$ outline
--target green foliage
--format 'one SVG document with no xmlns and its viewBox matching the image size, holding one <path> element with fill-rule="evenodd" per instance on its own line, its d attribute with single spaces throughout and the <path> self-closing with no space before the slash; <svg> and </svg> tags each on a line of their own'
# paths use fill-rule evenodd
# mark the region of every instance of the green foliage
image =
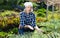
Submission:
<svg viewBox="0 0 60 38">
<path fill-rule="evenodd" d="M 33 3 L 33 4 L 34 9 L 37 5 L 36 3 Z"/>
<path fill-rule="evenodd" d="M 20 34 L 16 35 L 17 32 L 18 34 L 18 28 L 14 28 L 7 33 L 3 32 L 0 32 L 0 36 L 5 37 L 5 36 L 11 38 L 29 38 L 27 37 L 36 38 L 53 38 L 51 37 L 56 38 L 60 38 L 60 20 L 51 20 L 52 21 L 38 23 L 36 24 L 43 27 L 39 28 L 43 30 L 44 30 L 45 33 L 43 33 L 39 32 L 39 33 L 35 30 L 32 34 L 32 35 L 31 37 L 31 33 L 27 33 L 22 36 L 18 35 Z"/>
<path fill-rule="evenodd" d="M 0 4 L 2 4 L 4 1 L 5 0 L 0 0 Z"/>
<path fill-rule="evenodd" d="M 14 1 L 10 0 L 0 0 L 0 9 L 10 10 L 13 9 L 12 5 L 19 5 L 23 2 L 25 1 L 23 0 L 12 0 Z"/>
<path fill-rule="evenodd" d="M 18 33 L 18 28 L 15 28 L 11 31 L 16 34 Z"/>
<path fill-rule="evenodd" d="M 59 31 L 60 27 L 60 20 L 50 20 L 52 21 L 45 22 L 37 23 L 37 25 L 42 26 L 44 26 L 40 29 L 44 29 L 47 33 L 47 30 L 49 32 L 54 31 L 56 31 L 54 32 Z"/>
<path fill-rule="evenodd" d="M 8 10 L 12 10 L 13 9 L 11 5 L 7 4 L 9 5 L 2 5 L 4 4 L 0 5 L 0 11 L 1 9 Z"/>
<path fill-rule="evenodd" d="M 8 33 L 11 34 L 18 34 L 18 28 L 14 27 L 16 28 L 10 29 Z"/>
<path fill-rule="evenodd" d="M 14 1 L 10 0 L 0 0 L 0 4 L 5 4 L 3 3 L 10 4 L 18 4 L 24 2 L 24 0 L 12 0 Z"/>
<path fill-rule="evenodd" d="M 38 9 L 37 12 L 37 16 L 39 17 L 42 16 L 40 17 L 45 17 L 46 13 L 46 9 L 42 8 L 43 9 Z"/>
<path fill-rule="evenodd" d="M 0 16 L 0 28 L 5 28 L 6 26 L 9 27 L 8 25 L 13 24 L 11 25 L 16 24 L 14 26 L 17 24 L 19 24 L 19 13 L 12 11 L 5 11 L 1 13 Z"/>
<path fill-rule="evenodd" d="M 8 34 L 4 32 L 0 32 L 0 38 L 6 38 L 6 37 Z"/>
</svg>

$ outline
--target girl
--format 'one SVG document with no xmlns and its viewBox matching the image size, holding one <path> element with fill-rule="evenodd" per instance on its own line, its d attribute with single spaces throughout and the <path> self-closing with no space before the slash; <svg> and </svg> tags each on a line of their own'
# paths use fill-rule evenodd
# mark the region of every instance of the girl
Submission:
<svg viewBox="0 0 60 38">
<path fill-rule="evenodd" d="M 35 29 L 40 32 L 43 31 L 36 26 L 36 23 L 35 19 L 36 21 L 35 17 L 36 18 L 34 13 L 33 12 L 33 4 L 30 2 L 25 2 L 24 4 L 25 8 L 23 12 L 20 13 L 20 21 L 19 30 L 19 34 L 24 34 L 24 32 L 28 32 L 26 31 L 31 32 L 33 32 Z"/>
</svg>

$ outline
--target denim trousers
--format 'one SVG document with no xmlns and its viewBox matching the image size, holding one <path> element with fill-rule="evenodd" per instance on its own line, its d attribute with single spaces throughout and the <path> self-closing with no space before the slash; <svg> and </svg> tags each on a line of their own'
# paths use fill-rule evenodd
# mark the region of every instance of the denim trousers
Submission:
<svg viewBox="0 0 60 38">
<path fill-rule="evenodd" d="M 25 33 L 28 32 L 26 33 L 33 32 L 35 31 L 28 28 L 20 28 L 22 29 L 18 29 L 18 31 L 20 35 L 24 35 L 24 33 Z"/>
</svg>

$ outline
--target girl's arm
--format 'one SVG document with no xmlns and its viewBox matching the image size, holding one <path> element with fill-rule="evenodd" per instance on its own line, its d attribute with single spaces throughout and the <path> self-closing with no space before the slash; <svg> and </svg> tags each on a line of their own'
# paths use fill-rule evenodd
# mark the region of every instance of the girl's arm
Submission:
<svg viewBox="0 0 60 38">
<path fill-rule="evenodd" d="M 37 30 L 39 32 L 45 32 L 39 28 L 38 27 L 38 26 L 33 27 L 36 29 L 34 30 Z"/>
<path fill-rule="evenodd" d="M 20 12 L 20 20 L 19 29 L 25 26 L 24 21 L 25 18 L 24 17 L 23 11 L 21 14 Z"/>
</svg>

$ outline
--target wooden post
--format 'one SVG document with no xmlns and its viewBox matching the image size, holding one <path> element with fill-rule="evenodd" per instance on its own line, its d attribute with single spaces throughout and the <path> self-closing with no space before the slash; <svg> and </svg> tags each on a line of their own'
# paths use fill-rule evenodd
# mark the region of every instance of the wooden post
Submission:
<svg viewBox="0 0 60 38">
<path fill-rule="evenodd" d="M 48 7 L 48 2 L 47 0 L 47 5 L 46 16 L 46 20 L 48 20 L 48 13 L 49 5 Z"/>
<path fill-rule="evenodd" d="M 53 0 L 52 7 L 52 19 L 54 19 L 54 0 Z"/>
<path fill-rule="evenodd" d="M 60 2 L 59 4 L 59 14 L 60 12 Z"/>
</svg>

